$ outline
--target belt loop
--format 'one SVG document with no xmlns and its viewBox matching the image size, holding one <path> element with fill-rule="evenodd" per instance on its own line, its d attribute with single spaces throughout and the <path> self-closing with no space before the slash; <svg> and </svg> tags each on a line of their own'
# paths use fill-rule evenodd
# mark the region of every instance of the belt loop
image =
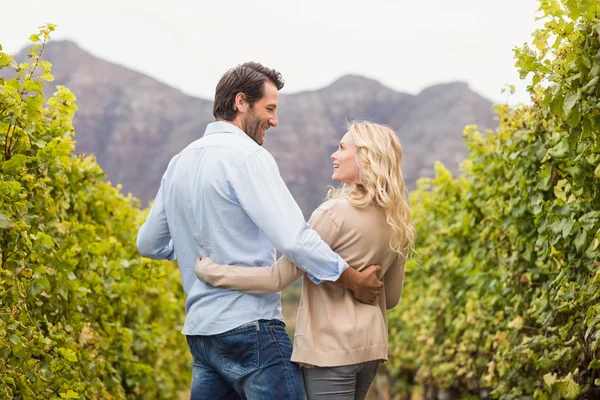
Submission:
<svg viewBox="0 0 600 400">
<path fill-rule="evenodd" d="M 255 321 L 255 325 L 257 333 L 258 332 L 260 332 L 260 325 L 259 321 Z"/>
</svg>

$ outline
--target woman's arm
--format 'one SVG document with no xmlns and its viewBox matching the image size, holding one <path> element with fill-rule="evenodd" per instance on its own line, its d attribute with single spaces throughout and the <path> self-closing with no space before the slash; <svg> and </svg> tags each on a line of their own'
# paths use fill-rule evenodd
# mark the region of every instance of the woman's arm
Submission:
<svg viewBox="0 0 600 400">
<path fill-rule="evenodd" d="M 406 258 L 399 255 L 395 264 L 390 267 L 386 272 L 383 278 L 385 290 L 386 303 L 386 307 L 388 310 L 394 308 L 398 303 L 402 293 L 405 269 Z"/>
<path fill-rule="evenodd" d="M 262 293 L 277 292 L 290 285 L 305 272 L 284 256 L 271 266 L 267 267 L 252 267 L 220 265 L 208 258 L 196 261 L 195 271 L 197 278 L 214 286 L 250 293 Z M 312 214 L 309 224 L 329 246 L 333 247 L 338 236 L 340 227 L 332 217 L 328 210 L 319 208 Z"/>
<path fill-rule="evenodd" d="M 283 256 L 276 263 L 271 266 L 265 267 L 250 267 L 223 265 L 216 264 L 212 259 L 206 257 L 201 260 L 197 258 L 195 269 L 196 275 L 201 281 L 206 282 L 216 287 L 219 287 L 236 290 L 248 293 L 262 293 L 277 292 L 290 285 L 305 272 L 296 267 L 287 257 Z"/>
</svg>

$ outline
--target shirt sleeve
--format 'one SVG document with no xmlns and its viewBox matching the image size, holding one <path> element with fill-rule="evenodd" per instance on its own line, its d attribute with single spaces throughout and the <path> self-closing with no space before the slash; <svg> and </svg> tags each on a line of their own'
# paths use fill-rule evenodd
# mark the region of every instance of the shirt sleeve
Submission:
<svg viewBox="0 0 600 400">
<path fill-rule="evenodd" d="M 280 175 L 275 160 L 266 150 L 262 149 L 249 156 L 246 162 L 230 182 L 241 206 L 253 221 L 267 236 L 278 250 L 301 269 L 307 272 L 309 278 L 317 284 L 323 281 L 336 281 L 343 272 L 348 268 L 348 264 L 328 246 L 314 230 L 306 223 L 299 207 L 292 196 Z"/>
<path fill-rule="evenodd" d="M 284 255 L 272 266 L 264 267 L 253 267 L 222 265 L 217 264 L 211 259 L 207 257 L 196 263 L 195 270 L 197 278 L 214 286 L 249 293 L 261 293 L 278 292 L 290 285 L 304 273 Z M 309 222 L 312 227 L 323 239 L 326 243 L 333 247 L 339 235 L 340 228 L 327 211 L 318 208 L 313 214 Z"/>
<path fill-rule="evenodd" d="M 168 260 L 175 260 L 175 254 L 174 247 L 167 221 L 163 199 L 163 186 L 164 180 L 161 180 L 161 185 L 159 189 L 155 200 L 145 222 L 139 229 L 137 237 L 137 247 L 140 254 L 144 257 L 159 260 L 167 259 Z"/>
<path fill-rule="evenodd" d="M 385 294 L 386 306 L 387 310 L 394 308 L 398 303 L 402 294 L 405 269 L 406 258 L 399 255 L 396 262 L 387 271 L 383 278 Z"/>
</svg>

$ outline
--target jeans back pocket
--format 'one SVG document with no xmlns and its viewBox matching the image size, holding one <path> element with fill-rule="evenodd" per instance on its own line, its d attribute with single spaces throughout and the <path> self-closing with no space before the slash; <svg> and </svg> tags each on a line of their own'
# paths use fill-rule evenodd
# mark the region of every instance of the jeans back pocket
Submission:
<svg viewBox="0 0 600 400">
<path fill-rule="evenodd" d="M 258 325 L 252 324 L 242 328 L 238 328 L 222 334 L 211 336 L 212 342 L 219 354 L 222 362 L 223 371 L 229 372 L 239 376 L 245 375 L 257 369 L 259 365 L 259 352 Z"/>
</svg>

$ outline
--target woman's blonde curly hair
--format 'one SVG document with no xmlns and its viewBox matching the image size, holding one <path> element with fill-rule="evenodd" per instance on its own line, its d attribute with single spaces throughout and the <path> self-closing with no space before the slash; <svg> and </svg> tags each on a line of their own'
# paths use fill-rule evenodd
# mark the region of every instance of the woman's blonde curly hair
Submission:
<svg viewBox="0 0 600 400">
<path fill-rule="evenodd" d="M 410 210 L 406 200 L 405 185 L 401 170 L 403 154 L 402 148 L 396 133 L 389 127 L 365 121 L 355 121 L 348 124 L 348 131 L 351 135 L 357 148 L 356 159 L 360 174 L 359 182 L 351 185 L 344 184 L 340 189 L 331 189 L 328 194 L 328 199 L 339 198 L 347 198 L 355 207 L 363 208 L 373 204 L 381 207 L 385 210 L 388 224 L 391 226 L 393 234 L 390 240 L 390 248 L 406 259 L 409 248 L 413 247 L 415 231 L 410 222 Z"/>
</svg>

